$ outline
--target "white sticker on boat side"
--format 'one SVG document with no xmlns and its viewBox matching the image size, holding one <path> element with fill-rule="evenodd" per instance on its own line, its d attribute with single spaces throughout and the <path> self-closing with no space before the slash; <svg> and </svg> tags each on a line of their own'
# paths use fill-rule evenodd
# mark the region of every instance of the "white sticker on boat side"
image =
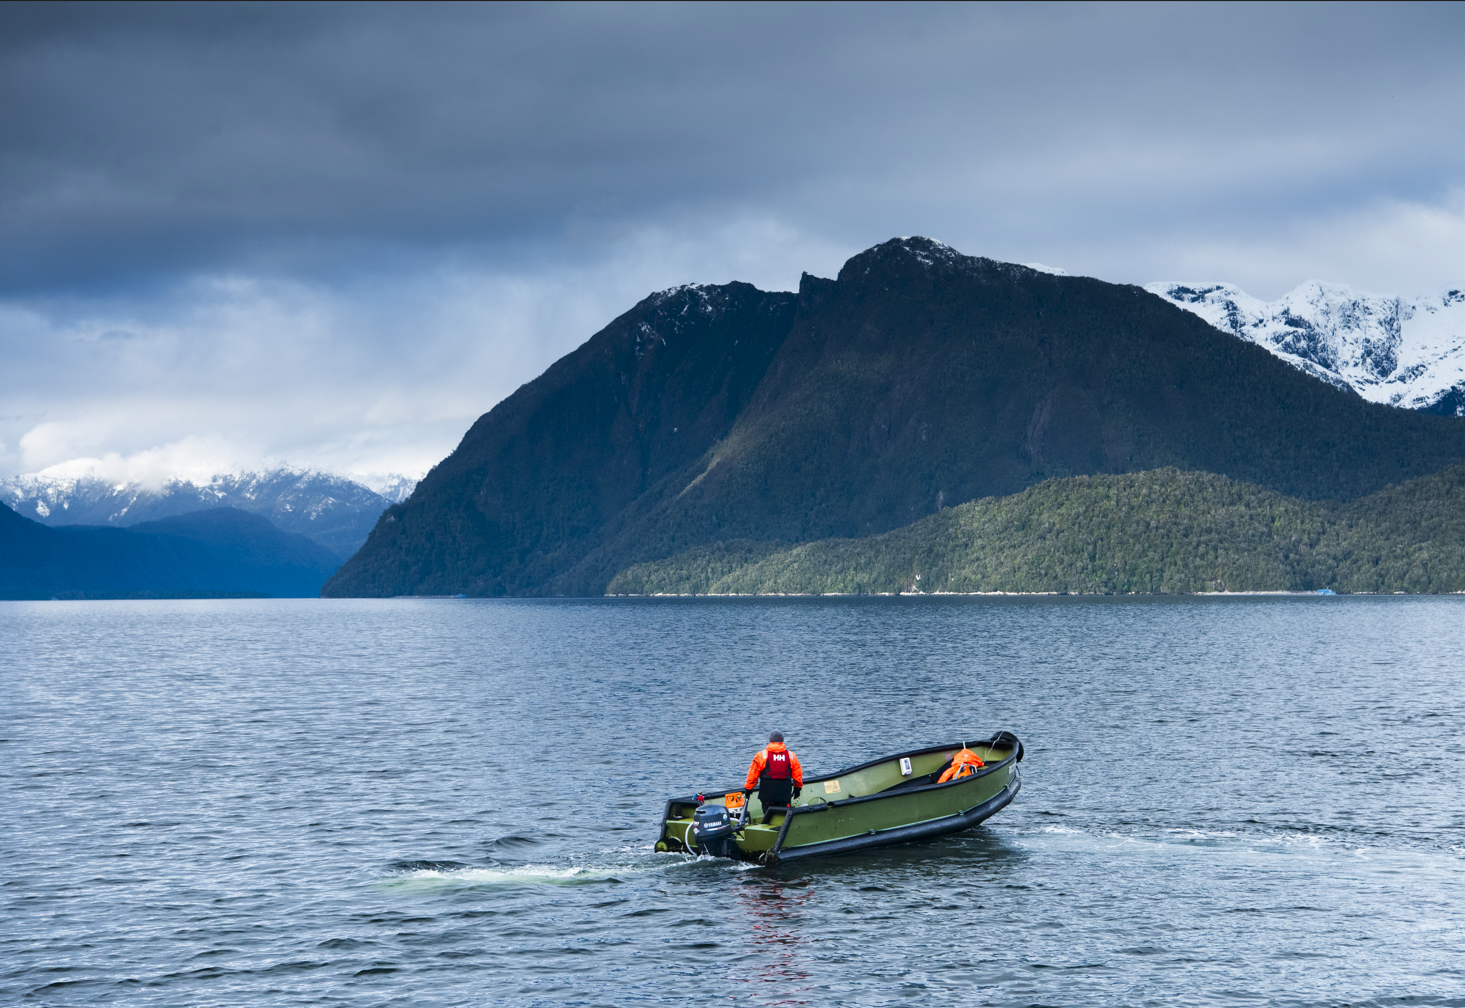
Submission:
<svg viewBox="0 0 1465 1008">
<path fill-rule="evenodd" d="M 825 793 L 836 793 L 841 791 L 839 780 L 826 782 L 824 784 Z"/>
</svg>

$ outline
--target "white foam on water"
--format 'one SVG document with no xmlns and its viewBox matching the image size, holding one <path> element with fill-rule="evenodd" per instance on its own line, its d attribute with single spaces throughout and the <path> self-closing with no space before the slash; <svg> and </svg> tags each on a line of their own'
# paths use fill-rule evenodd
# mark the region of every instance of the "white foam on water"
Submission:
<svg viewBox="0 0 1465 1008">
<path fill-rule="evenodd" d="M 478 868 L 468 867 L 456 869 L 414 869 L 381 879 L 381 885 L 396 889 L 427 890 L 465 886 L 532 885 L 576 885 L 602 882 L 654 869 L 620 866 L 581 866 L 531 865 Z"/>
<path fill-rule="evenodd" d="M 1269 871 L 1308 862 L 1332 863 L 1332 871 L 1345 875 L 1373 876 L 1381 873 L 1457 879 L 1464 865 L 1465 847 L 1425 848 L 1359 843 L 1359 837 L 1345 835 L 1331 836 L 1287 830 L 1248 832 L 1183 828 L 1166 828 L 1144 833 L 1109 830 L 1086 830 L 1046 824 L 1035 829 L 1013 831 L 1008 835 L 1020 845 L 1039 851 L 1082 856 L 1086 851 L 1109 860 L 1124 860 L 1127 851 L 1139 856 L 1156 853 L 1168 858 L 1194 856 L 1215 864 Z"/>
<path fill-rule="evenodd" d="M 1204 831 L 1191 828 L 1169 828 L 1162 831 L 1186 839 L 1208 839 L 1223 838 L 1228 839 L 1235 838 L 1238 834 L 1231 831 Z"/>
<path fill-rule="evenodd" d="M 418 868 L 397 872 L 380 880 L 380 884 L 393 889 L 430 890 L 463 886 L 537 885 L 570 886 L 618 880 L 630 876 L 694 867 L 716 867 L 739 872 L 759 868 L 756 864 L 671 852 L 651 852 L 642 847 L 623 847 L 596 852 L 604 857 L 589 863 L 573 864 L 531 864 L 512 866 L 441 868 Z"/>
</svg>

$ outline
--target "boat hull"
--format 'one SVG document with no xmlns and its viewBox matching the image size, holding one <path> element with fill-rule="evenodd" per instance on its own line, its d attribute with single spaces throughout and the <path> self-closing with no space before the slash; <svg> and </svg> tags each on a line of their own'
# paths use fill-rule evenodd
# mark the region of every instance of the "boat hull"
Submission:
<svg viewBox="0 0 1465 1008">
<path fill-rule="evenodd" d="M 897 826 L 858 835 L 847 836 L 821 841 L 808 841 L 778 850 L 776 861 L 782 862 L 809 857 L 845 854 L 864 849 L 926 840 L 963 831 L 974 827 L 1003 809 L 1014 800 L 1020 788 L 1020 780 L 1016 779 L 1009 785 L 1005 786 L 995 795 L 969 810 L 927 821 Z"/>
<path fill-rule="evenodd" d="M 1004 731 L 983 742 L 966 744 L 989 764 L 976 774 L 939 784 L 935 781 L 948 757 L 962 746 L 933 747 L 890 756 L 835 774 L 806 780 L 802 795 L 789 810 L 764 810 L 755 797 L 750 802 L 748 824 L 739 832 L 729 853 L 735 858 L 769 864 L 922 840 L 970 829 L 1005 808 L 1019 794 L 1022 745 L 1016 737 Z M 696 797 L 668 801 L 657 849 L 699 852 L 690 833 L 691 817 L 697 806 Z M 731 791 L 703 796 L 706 802 L 721 804 Z"/>
</svg>

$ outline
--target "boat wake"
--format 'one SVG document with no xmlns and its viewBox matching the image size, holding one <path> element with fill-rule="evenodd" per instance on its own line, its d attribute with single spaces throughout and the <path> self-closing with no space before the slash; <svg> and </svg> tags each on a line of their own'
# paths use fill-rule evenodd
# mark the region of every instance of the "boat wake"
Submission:
<svg viewBox="0 0 1465 1008">
<path fill-rule="evenodd" d="M 1136 829 L 1117 827 L 1088 829 L 1050 823 L 1012 830 L 1008 837 L 1020 846 L 1056 854 L 1101 854 L 1109 858 L 1137 855 L 1201 856 L 1256 867 L 1310 861 L 1331 862 L 1336 870 L 1415 872 L 1458 871 L 1464 848 L 1370 831 L 1308 827 L 1273 827 L 1251 828 L 1239 823 L 1235 828 L 1155 827 Z"/>
<path fill-rule="evenodd" d="M 709 857 L 698 857 L 685 854 L 648 852 L 643 848 L 624 847 L 600 851 L 585 857 L 570 857 L 559 863 L 541 863 L 472 865 L 456 861 L 412 860 L 394 862 L 378 881 L 384 888 L 401 891 L 434 891 L 447 889 L 510 886 L 576 886 L 619 883 L 632 876 L 689 870 L 739 873 L 756 869 L 757 865 Z"/>
</svg>

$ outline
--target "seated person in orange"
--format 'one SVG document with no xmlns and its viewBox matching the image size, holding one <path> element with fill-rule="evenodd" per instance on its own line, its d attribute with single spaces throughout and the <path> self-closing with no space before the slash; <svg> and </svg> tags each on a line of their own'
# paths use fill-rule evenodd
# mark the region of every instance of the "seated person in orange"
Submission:
<svg viewBox="0 0 1465 1008">
<path fill-rule="evenodd" d="M 940 776 L 937 783 L 944 783 L 955 778 L 974 774 L 976 770 L 985 766 L 984 762 L 972 751 L 964 747 L 951 758 L 950 765 Z"/>
<path fill-rule="evenodd" d="M 782 733 L 775 731 L 770 734 L 768 746 L 754 756 L 745 781 L 745 790 L 751 792 L 756 786 L 760 801 L 765 811 L 764 821 L 768 819 L 768 810 L 774 807 L 787 807 L 801 792 L 803 781 L 802 769 L 797 756 L 785 747 Z"/>
</svg>

